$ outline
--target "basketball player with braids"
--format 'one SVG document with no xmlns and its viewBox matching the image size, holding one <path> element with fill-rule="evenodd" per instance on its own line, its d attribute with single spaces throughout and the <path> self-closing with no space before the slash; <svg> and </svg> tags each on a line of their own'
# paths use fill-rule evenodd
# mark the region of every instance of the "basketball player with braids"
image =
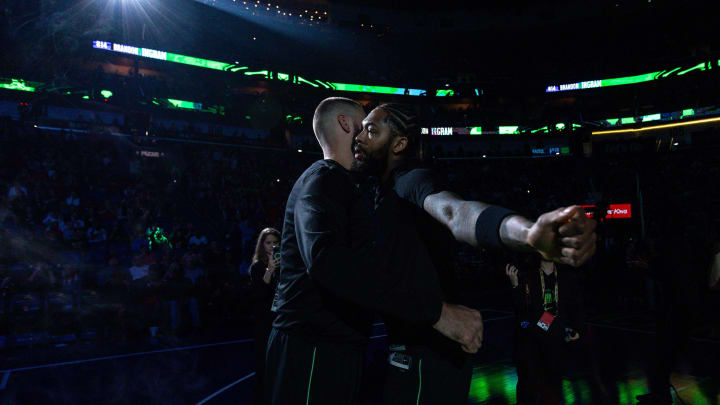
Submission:
<svg viewBox="0 0 720 405">
<path fill-rule="evenodd" d="M 362 131 L 355 137 L 353 170 L 378 177 L 381 183 L 376 200 L 395 192 L 405 203 L 404 207 L 412 213 L 417 231 L 430 255 L 446 301 L 457 303 L 459 299 L 458 288 L 451 259 L 457 242 L 463 242 L 475 247 L 508 248 L 516 251 L 537 252 L 546 259 L 576 267 L 586 262 L 595 252 L 595 221 L 587 218 L 580 206 L 564 207 L 544 214 L 533 222 L 507 209 L 477 201 L 466 201 L 451 191 L 429 170 L 418 165 L 420 134 L 416 115 L 410 106 L 395 104 L 383 104 L 374 109 L 363 121 Z M 386 315 L 390 348 L 389 367 L 384 394 L 385 403 L 400 404 L 421 403 L 466 404 L 472 372 L 469 354 L 461 350 L 449 340 L 430 328 L 415 326 Z"/>
<path fill-rule="evenodd" d="M 390 313 L 413 325 L 424 325 L 452 339 L 463 350 L 473 353 L 480 347 L 482 320 L 479 312 L 459 305 L 449 305 L 443 301 L 431 260 L 424 249 L 414 249 L 422 244 L 418 235 L 406 231 L 413 220 L 396 206 L 397 198 L 388 199 L 381 204 L 375 204 L 370 193 L 365 193 L 362 185 L 355 183 L 350 169 L 354 161 L 351 148 L 354 138 L 361 130 L 365 113 L 360 105 L 349 99 L 334 97 L 322 101 L 314 113 L 313 128 L 325 158 L 314 162 L 297 180 L 288 198 L 281 242 L 281 264 L 274 305 L 276 315 L 266 351 L 265 400 L 272 404 L 358 404 L 364 352 L 372 329 L 373 312 Z M 409 252 L 413 255 L 401 255 L 396 252 Z"/>
</svg>

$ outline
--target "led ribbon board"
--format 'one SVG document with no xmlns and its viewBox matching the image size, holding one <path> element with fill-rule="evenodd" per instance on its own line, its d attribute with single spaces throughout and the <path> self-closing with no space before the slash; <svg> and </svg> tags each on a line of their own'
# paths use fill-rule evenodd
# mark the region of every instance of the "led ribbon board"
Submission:
<svg viewBox="0 0 720 405">
<path fill-rule="evenodd" d="M 245 66 L 189 56 L 145 48 L 140 48 L 128 45 L 96 40 L 93 44 L 93 48 L 136 56 L 189 65 L 204 68 L 236 73 L 242 70 L 245 76 L 258 76 L 264 79 L 282 81 L 290 83 L 335 91 L 342 91 L 387 94 L 418 96 L 426 94 L 426 90 L 397 87 L 363 85 L 324 81 L 313 79 L 307 79 L 303 77 L 286 73 L 274 72 L 269 70 L 249 71 L 249 67 Z"/>
<path fill-rule="evenodd" d="M 609 219 L 628 218 L 632 218 L 632 204 L 610 204 L 607 209 L 606 216 L 603 218 Z M 589 218 L 593 219 L 596 206 L 594 205 L 581 205 L 586 210 L 585 215 Z"/>
<path fill-rule="evenodd" d="M 36 92 L 36 87 L 42 85 L 42 83 L 27 82 L 21 79 L 4 79 L 0 78 L 0 87 L 8 90 L 12 90 L 32 92 Z"/>
<path fill-rule="evenodd" d="M 421 128 L 421 134 L 424 135 L 440 136 L 461 135 L 482 135 L 482 128 L 478 126 L 476 127 L 433 127 L 429 128 L 425 127 Z"/>
<path fill-rule="evenodd" d="M 716 61 L 710 61 L 704 62 L 691 66 L 682 66 L 673 68 L 639 75 L 597 80 L 584 81 L 580 82 L 548 86 L 545 91 L 546 93 L 597 88 L 633 84 L 646 82 L 673 77 L 681 76 L 694 71 L 705 71 L 720 66 L 720 60 Z"/>
</svg>

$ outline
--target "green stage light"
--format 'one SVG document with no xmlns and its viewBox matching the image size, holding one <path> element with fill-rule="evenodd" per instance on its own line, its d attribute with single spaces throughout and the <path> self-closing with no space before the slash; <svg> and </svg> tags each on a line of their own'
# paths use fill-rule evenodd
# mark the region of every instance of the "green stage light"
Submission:
<svg viewBox="0 0 720 405">
<path fill-rule="evenodd" d="M 0 83 L 0 88 L 4 88 L 10 90 L 14 90 L 31 92 L 35 92 L 36 88 L 28 85 L 24 80 L 18 79 L 10 79 L 10 83 Z"/>
<path fill-rule="evenodd" d="M 196 103 L 191 101 L 187 101 L 174 99 L 167 99 L 168 102 L 172 105 L 177 108 L 188 109 L 198 110 L 202 110 L 202 104 L 200 103 Z"/>
<path fill-rule="evenodd" d="M 654 121 L 661 120 L 661 114 L 657 113 L 659 114 L 646 115 L 642 117 L 642 122 Z"/>
<path fill-rule="evenodd" d="M 226 68 L 231 68 L 233 65 L 222 62 L 188 56 L 177 54 L 171 53 L 167 53 L 167 61 L 195 66 L 217 70 L 226 70 Z"/>
<path fill-rule="evenodd" d="M 93 48 L 171 62 L 184 64 L 204 68 L 233 72 L 243 71 L 246 76 L 262 75 L 266 79 L 290 82 L 297 84 L 306 84 L 316 88 L 323 87 L 329 90 L 363 92 L 417 96 L 426 94 L 426 90 L 383 86 L 374 86 L 329 82 L 318 80 L 312 80 L 286 73 L 277 73 L 275 78 L 273 72 L 268 70 L 254 71 L 247 71 L 249 67 L 235 64 L 200 58 L 145 48 L 138 48 L 132 46 L 103 41 L 93 41 Z M 449 97 L 455 93 L 451 90 L 446 90 Z"/>
<path fill-rule="evenodd" d="M 605 79 L 601 80 L 602 86 L 600 87 L 605 87 L 623 85 L 633 84 L 645 82 L 655 80 L 656 76 L 663 72 L 661 71 L 655 72 L 633 76 L 622 77 L 610 79 Z"/>
<path fill-rule="evenodd" d="M 703 62 L 696 65 L 692 67 L 677 73 L 678 76 L 686 75 L 685 74 L 695 70 L 705 71 L 707 68 L 708 63 Z"/>
<path fill-rule="evenodd" d="M 635 123 L 635 118 L 633 117 L 623 117 L 625 118 L 621 118 L 621 123 L 622 125 L 633 124 Z"/>
<path fill-rule="evenodd" d="M 480 127 L 470 127 L 470 135 L 481 135 L 482 133 L 482 128 Z"/>
<path fill-rule="evenodd" d="M 266 78 L 268 78 L 269 74 L 269 71 L 267 70 L 263 70 L 259 71 L 248 71 L 244 72 L 244 75 L 249 76 L 261 75 L 262 76 Z"/>
<path fill-rule="evenodd" d="M 499 135 L 500 134 L 519 134 L 519 127 L 517 126 L 500 126 L 498 130 Z"/>
<path fill-rule="evenodd" d="M 103 97 L 107 99 L 113 96 L 113 92 L 109 90 L 101 90 L 101 92 L 100 92 Z"/>
</svg>

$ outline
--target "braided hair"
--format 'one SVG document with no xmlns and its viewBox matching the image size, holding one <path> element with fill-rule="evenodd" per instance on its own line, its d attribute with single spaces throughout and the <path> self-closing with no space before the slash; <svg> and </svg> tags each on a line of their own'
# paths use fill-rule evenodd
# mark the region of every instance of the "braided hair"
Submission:
<svg viewBox="0 0 720 405">
<path fill-rule="evenodd" d="M 407 137 L 408 142 L 407 146 L 401 153 L 409 157 L 418 157 L 421 144 L 420 128 L 418 122 L 418 115 L 414 107 L 410 105 L 397 103 L 386 103 L 377 107 L 388 113 L 387 120 L 391 128 L 392 137 L 399 136 Z"/>
</svg>

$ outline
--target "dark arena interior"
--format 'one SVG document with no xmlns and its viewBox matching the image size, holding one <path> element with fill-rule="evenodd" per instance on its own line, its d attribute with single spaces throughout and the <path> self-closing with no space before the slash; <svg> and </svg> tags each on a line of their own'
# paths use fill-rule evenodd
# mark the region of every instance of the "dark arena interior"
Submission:
<svg viewBox="0 0 720 405">
<path fill-rule="evenodd" d="M 0 4 L 0 404 L 346 404 L 719 405 L 720 401 L 720 40 L 714 2 L 657 0 L 424 2 L 363 0 L 20 0 Z"/>
</svg>

